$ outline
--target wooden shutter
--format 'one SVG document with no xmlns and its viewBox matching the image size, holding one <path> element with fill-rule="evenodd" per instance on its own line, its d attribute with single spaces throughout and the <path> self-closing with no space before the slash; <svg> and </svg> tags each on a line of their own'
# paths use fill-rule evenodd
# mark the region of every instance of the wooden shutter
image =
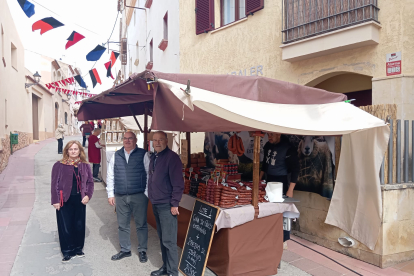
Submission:
<svg viewBox="0 0 414 276">
<path fill-rule="evenodd" d="M 196 0 L 195 2 L 196 24 L 196 35 L 208 32 L 209 31 L 214 30 L 214 0 Z"/>
<path fill-rule="evenodd" d="M 127 38 L 122 38 L 121 43 L 121 59 L 122 65 L 127 65 Z"/>
<path fill-rule="evenodd" d="M 246 0 L 245 7 L 246 12 L 246 16 L 251 15 L 255 12 L 264 8 L 264 0 Z"/>
</svg>

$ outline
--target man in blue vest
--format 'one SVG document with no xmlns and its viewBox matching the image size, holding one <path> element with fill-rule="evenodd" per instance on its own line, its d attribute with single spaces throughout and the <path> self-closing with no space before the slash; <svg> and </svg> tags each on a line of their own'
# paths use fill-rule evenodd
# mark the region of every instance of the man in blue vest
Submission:
<svg viewBox="0 0 414 276">
<path fill-rule="evenodd" d="M 148 238 L 147 215 L 148 198 L 146 189 L 147 185 L 147 175 L 149 163 L 149 158 L 145 150 L 137 147 L 137 138 L 133 132 L 125 132 L 123 140 L 124 147 L 114 153 L 110 160 L 107 173 L 107 186 L 108 200 L 109 204 L 116 207 L 119 241 L 121 249 L 119 253 L 113 255 L 111 259 L 115 261 L 131 256 L 130 223 L 131 213 L 134 217 L 139 245 L 138 244 L 139 259 L 142 264 L 148 261 L 147 254 L 146 255 Z"/>
</svg>

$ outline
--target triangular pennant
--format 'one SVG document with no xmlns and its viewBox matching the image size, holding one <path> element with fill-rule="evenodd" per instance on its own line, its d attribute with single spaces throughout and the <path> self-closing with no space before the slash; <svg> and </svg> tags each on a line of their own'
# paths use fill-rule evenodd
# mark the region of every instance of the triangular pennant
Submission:
<svg viewBox="0 0 414 276">
<path fill-rule="evenodd" d="M 58 82 L 54 82 L 54 86 L 59 87 L 60 87 L 59 83 Z"/>
<path fill-rule="evenodd" d="M 41 35 L 46 32 L 52 29 L 64 26 L 64 24 L 63 24 L 52 17 L 47 17 L 49 18 L 45 18 L 36 22 L 32 25 L 32 31 L 38 30 L 38 29 L 42 30 L 40 32 Z"/>
<path fill-rule="evenodd" d="M 18 0 L 18 2 L 20 5 L 22 9 L 26 15 L 26 16 L 30 18 L 31 16 L 35 14 L 35 6 L 30 2 L 26 0 Z"/>
<path fill-rule="evenodd" d="M 85 38 L 84 36 L 74 31 L 72 33 L 67 40 L 68 40 L 67 45 L 66 43 L 65 49 L 67 49 L 75 44 L 84 38 Z"/>
<path fill-rule="evenodd" d="M 49 90 L 54 88 L 55 87 L 51 84 L 53 83 L 44 84 L 46 85 L 46 86 Z"/>
</svg>

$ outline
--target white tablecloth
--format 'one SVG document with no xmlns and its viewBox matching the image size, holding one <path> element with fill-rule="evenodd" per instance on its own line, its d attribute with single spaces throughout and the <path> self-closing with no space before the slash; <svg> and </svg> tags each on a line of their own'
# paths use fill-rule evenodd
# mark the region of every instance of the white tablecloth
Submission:
<svg viewBox="0 0 414 276">
<path fill-rule="evenodd" d="M 254 207 L 251 205 L 246 205 L 238 207 L 230 208 L 226 209 L 220 208 L 220 213 L 216 221 L 217 231 L 223 228 L 233 228 L 239 225 L 241 225 L 253 220 L 254 219 L 255 211 Z M 300 213 L 296 207 L 293 203 L 259 203 L 259 213 L 258 218 L 262 218 L 268 216 L 289 211 Z M 188 195 L 184 193 L 180 202 L 179 206 L 188 210 L 192 212 L 196 198 Z"/>
</svg>

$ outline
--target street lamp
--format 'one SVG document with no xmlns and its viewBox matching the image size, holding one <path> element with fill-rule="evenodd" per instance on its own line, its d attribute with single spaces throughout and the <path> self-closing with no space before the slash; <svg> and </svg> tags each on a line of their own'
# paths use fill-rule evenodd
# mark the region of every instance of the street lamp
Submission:
<svg viewBox="0 0 414 276">
<path fill-rule="evenodd" d="M 34 85 L 35 85 L 39 84 L 41 76 L 40 75 L 37 71 L 36 72 L 33 76 L 33 77 L 35 81 L 35 83 L 25 83 L 25 88 L 28 88 Z"/>
</svg>

